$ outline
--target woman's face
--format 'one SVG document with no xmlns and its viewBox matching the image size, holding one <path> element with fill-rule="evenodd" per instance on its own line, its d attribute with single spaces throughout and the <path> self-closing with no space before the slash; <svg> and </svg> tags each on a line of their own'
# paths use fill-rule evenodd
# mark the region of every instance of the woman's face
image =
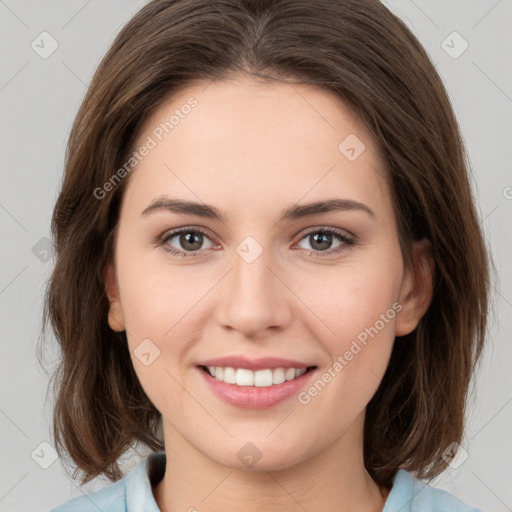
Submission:
<svg viewBox="0 0 512 512">
<path fill-rule="evenodd" d="M 430 279 L 415 280 L 404 268 L 390 194 L 383 176 L 385 172 L 371 136 L 333 93 L 303 85 L 265 84 L 244 80 L 198 84 L 182 90 L 155 112 L 145 124 L 137 145 L 139 159 L 124 194 L 115 254 L 115 274 L 109 266 L 110 326 L 116 330 L 126 329 L 132 361 L 143 388 L 163 417 L 166 448 L 182 448 L 232 468 L 283 469 L 333 449 L 349 458 L 361 449 L 365 407 L 378 387 L 386 369 L 395 337 L 412 331 L 429 304 L 431 289 Z M 207 374 L 203 367 L 217 358 L 240 358 L 211 364 L 222 368 L 224 383 Z M 294 380 L 291 368 L 312 368 Z M 193 207 L 173 207 L 170 200 L 197 204 Z M 427 248 L 418 242 L 414 253 L 420 258 Z"/>
</svg>

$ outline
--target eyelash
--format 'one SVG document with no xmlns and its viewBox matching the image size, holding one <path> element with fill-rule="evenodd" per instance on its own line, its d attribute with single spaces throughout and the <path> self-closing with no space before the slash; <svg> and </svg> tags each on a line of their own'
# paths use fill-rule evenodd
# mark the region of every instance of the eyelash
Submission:
<svg viewBox="0 0 512 512">
<path fill-rule="evenodd" d="M 329 255 L 338 254 L 348 249 L 355 244 L 355 239 L 348 236 L 345 233 L 332 228 L 317 228 L 304 234 L 299 241 L 301 241 L 309 236 L 316 233 L 331 234 L 343 243 L 337 248 L 333 250 L 319 251 L 309 251 L 309 255 L 318 258 L 324 258 L 323 254 Z M 210 239 L 210 238 L 207 232 L 200 228 L 182 228 L 166 233 L 158 240 L 156 245 L 162 247 L 165 251 L 170 253 L 175 256 L 182 257 L 197 257 L 202 255 L 201 250 L 197 251 L 181 251 L 171 247 L 166 243 L 171 239 L 183 233 L 199 233 Z"/>
</svg>

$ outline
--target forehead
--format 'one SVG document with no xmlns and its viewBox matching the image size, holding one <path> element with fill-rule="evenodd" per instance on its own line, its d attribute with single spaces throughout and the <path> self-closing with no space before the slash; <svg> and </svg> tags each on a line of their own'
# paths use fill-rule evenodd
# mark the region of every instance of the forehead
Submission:
<svg viewBox="0 0 512 512">
<path fill-rule="evenodd" d="M 137 164 L 132 172 L 124 201 L 143 209 L 152 198 L 165 194 L 222 205 L 223 210 L 235 209 L 243 205 L 248 212 L 252 206 L 256 212 L 264 203 L 268 209 L 274 204 L 279 212 L 286 203 L 347 196 L 362 202 L 381 202 L 383 208 L 390 206 L 384 178 L 385 175 L 375 142 L 353 111 L 332 91 L 301 84 L 261 83 L 247 78 L 234 81 L 197 82 L 177 91 L 155 110 L 142 126 L 135 149 L 146 145 L 151 148 Z"/>
</svg>

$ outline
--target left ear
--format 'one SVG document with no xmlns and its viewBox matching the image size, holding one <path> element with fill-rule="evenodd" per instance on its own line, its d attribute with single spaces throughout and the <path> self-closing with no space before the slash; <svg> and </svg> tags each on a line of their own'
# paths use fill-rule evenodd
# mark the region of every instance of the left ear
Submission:
<svg viewBox="0 0 512 512">
<path fill-rule="evenodd" d="M 402 336 L 408 334 L 414 330 L 429 307 L 432 298 L 435 272 L 435 265 L 431 251 L 431 242 L 426 238 L 413 242 L 412 252 L 415 274 L 412 269 L 406 269 L 402 283 L 399 302 L 403 306 L 396 318 L 395 329 L 395 336 Z"/>
<path fill-rule="evenodd" d="M 121 332 L 126 329 L 124 317 L 118 287 L 116 280 L 114 267 L 113 263 L 108 263 L 104 271 L 104 276 L 106 288 L 106 292 L 109 300 L 108 322 L 111 329 L 115 331 Z"/>
</svg>

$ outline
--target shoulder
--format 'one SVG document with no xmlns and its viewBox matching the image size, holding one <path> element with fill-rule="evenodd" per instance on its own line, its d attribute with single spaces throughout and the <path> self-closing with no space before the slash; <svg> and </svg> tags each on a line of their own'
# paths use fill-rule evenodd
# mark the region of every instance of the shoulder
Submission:
<svg viewBox="0 0 512 512">
<path fill-rule="evenodd" d="M 106 486 L 98 490 L 76 497 L 67 501 L 58 507 L 51 510 L 50 512 L 84 512 L 96 509 L 106 512 L 126 512 L 126 487 L 125 482 L 126 476 L 124 478 L 116 482 Z"/>
<path fill-rule="evenodd" d="M 405 470 L 400 469 L 395 476 L 392 488 L 382 512 L 484 512 L 480 510 L 469 506 L 447 491 L 432 487 L 417 479 Z"/>
<path fill-rule="evenodd" d="M 69 500 L 49 512 L 89 512 L 93 510 L 100 510 L 104 512 L 134 512 L 140 510 L 147 512 L 159 512 L 152 493 L 152 480 L 161 478 L 165 469 L 165 452 L 155 452 L 140 460 L 136 466 L 124 477 L 118 481 L 97 490 Z"/>
</svg>

